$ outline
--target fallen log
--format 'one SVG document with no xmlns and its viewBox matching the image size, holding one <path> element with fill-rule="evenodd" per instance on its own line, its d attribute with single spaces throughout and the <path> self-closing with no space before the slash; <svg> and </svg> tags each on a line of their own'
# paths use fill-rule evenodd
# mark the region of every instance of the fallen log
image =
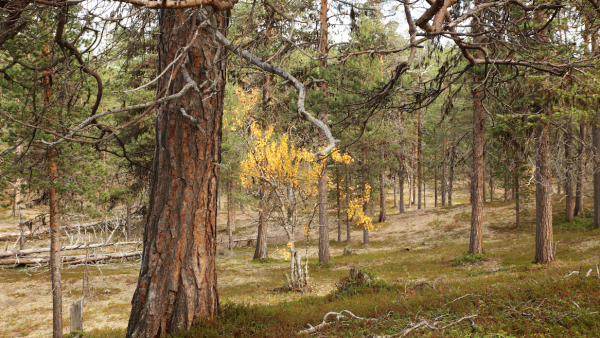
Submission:
<svg viewBox="0 0 600 338">
<path fill-rule="evenodd" d="M 70 230 L 83 229 L 92 227 L 97 226 L 103 224 L 104 220 L 103 220 L 93 222 L 81 224 L 74 224 L 62 227 L 60 227 L 59 231 L 62 232 Z M 23 233 L 26 238 L 33 235 L 44 235 L 50 233 L 50 228 L 37 230 L 29 231 L 24 231 Z M 19 238 L 21 236 L 21 232 L 12 232 L 8 233 L 0 233 L 0 241 Z M 108 220 L 108 224 L 115 223 L 115 220 Z M 124 222 L 124 219 L 119 219 L 119 223 Z M 143 216 L 131 217 L 134 218 L 140 218 Z"/>
<path fill-rule="evenodd" d="M 142 244 L 142 241 L 138 241 L 134 242 L 122 242 L 106 243 L 102 243 L 86 245 L 86 244 L 66 246 L 60 248 L 60 251 L 73 250 L 81 250 L 90 248 L 94 248 L 110 246 L 129 245 L 137 245 Z M 49 246 L 44 248 L 35 248 L 20 250 L 4 251 L 0 252 L 0 258 L 5 257 L 13 257 L 25 255 L 29 255 L 39 253 L 50 252 Z"/>
<path fill-rule="evenodd" d="M 136 252 L 131 252 L 107 254 L 98 254 L 86 256 L 87 255 L 65 256 L 61 257 L 61 263 L 77 264 L 104 261 L 134 257 L 141 257 L 142 251 L 134 251 Z M 50 256 L 44 257 L 26 257 L 6 258 L 0 259 L 0 265 L 36 265 L 50 262 Z"/>
</svg>

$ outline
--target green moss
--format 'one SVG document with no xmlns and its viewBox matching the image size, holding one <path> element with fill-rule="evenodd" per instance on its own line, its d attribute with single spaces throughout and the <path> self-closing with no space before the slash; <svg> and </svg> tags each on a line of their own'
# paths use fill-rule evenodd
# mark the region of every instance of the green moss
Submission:
<svg viewBox="0 0 600 338">
<path fill-rule="evenodd" d="M 476 263 L 485 260 L 486 257 L 484 253 L 476 254 L 471 254 L 467 253 L 453 260 L 451 260 L 451 265 L 454 266 L 460 266 L 462 265 Z"/>
</svg>

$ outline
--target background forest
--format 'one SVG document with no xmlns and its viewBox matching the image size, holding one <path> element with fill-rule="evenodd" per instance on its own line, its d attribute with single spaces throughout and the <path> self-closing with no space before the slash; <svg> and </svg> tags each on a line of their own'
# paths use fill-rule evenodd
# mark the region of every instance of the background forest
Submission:
<svg viewBox="0 0 600 338">
<path fill-rule="evenodd" d="M 596 0 L 541 1 L 427 0 L 410 1 L 278 0 L 0 0 L 0 244 L 0 304 L 5 312 L 0 323 L 0 337 L 280 337 L 312 335 L 322 337 L 519 337 L 600 336 L 600 273 L 597 266 L 600 241 L 600 85 L 598 79 L 600 6 Z"/>
</svg>

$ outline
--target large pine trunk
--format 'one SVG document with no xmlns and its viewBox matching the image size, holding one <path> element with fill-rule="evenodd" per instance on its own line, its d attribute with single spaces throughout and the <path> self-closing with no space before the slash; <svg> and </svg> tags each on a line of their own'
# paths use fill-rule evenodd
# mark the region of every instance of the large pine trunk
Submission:
<svg viewBox="0 0 600 338">
<path fill-rule="evenodd" d="M 218 56 L 218 47 L 206 31 L 201 30 L 188 52 L 190 64 L 188 70 L 192 79 L 201 84 L 208 76 L 219 83 L 213 94 L 202 98 L 193 90 L 189 91 L 179 99 L 158 106 L 155 126 L 156 140 L 149 194 L 148 214 L 144 230 L 144 246 L 138 284 L 132 300 L 132 310 L 127 331 L 127 338 L 154 338 L 183 329 L 189 329 L 198 318 L 213 318 L 219 311 L 215 262 L 217 224 L 216 220 L 222 121 L 226 62 Z M 183 47 L 190 43 L 196 29 L 196 19 L 190 10 L 161 10 L 159 16 L 158 65 L 159 75 L 175 59 Z M 169 95 L 179 92 L 186 84 L 181 68 L 176 68 L 172 75 L 162 77 L 157 83 L 157 91 Z M 226 12 L 215 12 L 216 28 L 226 35 L 228 20 Z M 181 109 L 197 120 L 204 132 L 182 115 Z"/>
<path fill-rule="evenodd" d="M 553 242 L 552 215 L 552 205 L 551 201 L 552 187 L 551 167 L 550 146 L 550 125 L 547 123 L 536 128 L 535 132 L 536 144 L 536 170 L 535 174 L 536 178 L 536 240 L 535 263 L 546 264 L 554 261 Z"/>
<path fill-rule="evenodd" d="M 583 214 L 583 197 L 584 189 L 583 185 L 584 181 L 585 163 L 585 145 L 587 133 L 587 126 L 583 121 L 580 125 L 580 135 L 579 137 L 581 141 L 579 145 L 577 164 L 577 182 L 576 195 L 574 215 L 577 216 Z"/>
<path fill-rule="evenodd" d="M 474 98 L 473 117 L 474 121 L 473 138 L 473 156 L 471 186 L 471 199 L 472 205 L 471 224 L 469 254 L 478 254 L 483 252 L 482 242 L 483 236 L 483 229 L 482 222 L 483 218 L 484 178 L 484 115 L 485 113 L 483 103 L 484 91 L 477 91 L 473 93 Z"/>
<path fill-rule="evenodd" d="M 572 144 L 572 134 L 571 136 L 572 125 L 569 120 L 566 127 L 565 138 L 565 190 L 566 198 L 565 196 L 566 203 L 565 222 L 572 222 L 574 217 L 573 192 L 573 169 L 571 148 Z"/>
</svg>

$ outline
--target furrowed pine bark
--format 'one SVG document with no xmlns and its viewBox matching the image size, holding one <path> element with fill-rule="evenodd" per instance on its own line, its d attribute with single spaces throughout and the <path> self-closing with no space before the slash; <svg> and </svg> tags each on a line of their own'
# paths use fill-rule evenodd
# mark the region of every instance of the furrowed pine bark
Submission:
<svg viewBox="0 0 600 338">
<path fill-rule="evenodd" d="M 580 133 L 579 137 L 581 141 L 579 145 L 577 163 L 577 179 L 576 196 L 575 205 L 574 216 L 577 216 L 583 214 L 583 197 L 584 189 L 583 185 L 584 181 L 585 163 L 585 144 L 587 137 L 587 126 L 584 122 L 580 122 Z"/>
<path fill-rule="evenodd" d="M 473 156 L 471 186 L 471 200 L 472 206 L 471 221 L 470 240 L 469 253 L 474 254 L 483 253 L 482 241 L 483 237 L 483 207 L 484 171 L 485 167 L 484 160 L 484 119 L 485 111 L 483 105 L 484 92 L 481 90 L 473 92 L 474 101 L 473 114 L 474 125 L 473 134 Z"/>
<path fill-rule="evenodd" d="M 551 163 L 550 144 L 550 123 L 545 123 L 535 129 L 536 148 L 536 170 L 535 174 L 536 178 L 536 240 L 535 263 L 543 264 L 552 263 L 555 259 L 553 249 L 552 209 L 551 197 L 552 191 Z"/>
<path fill-rule="evenodd" d="M 573 192 L 573 168 L 571 148 L 572 144 L 572 125 L 570 121 L 567 122 L 565 137 L 565 195 L 566 205 L 565 222 L 572 222 L 574 217 Z"/>
<path fill-rule="evenodd" d="M 327 156 L 322 159 L 322 170 L 319 179 L 318 191 L 319 207 L 319 262 L 326 263 L 330 261 L 329 242 L 328 199 L 328 190 L 327 183 L 328 179 L 327 172 L 327 164 L 326 166 Z M 327 0 L 321 0 L 320 27 L 320 37 L 319 50 L 321 58 L 318 65 L 322 68 L 327 67 L 326 57 L 328 52 L 328 25 L 327 18 L 328 4 Z M 327 125 L 327 106 L 326 102 L 327 94 L 327 83 L 323 82 L 321 86 L 324 96 L 324 108 L 319 114 L 319 119 Z M 327 144 L 327 140 L 324 133 L 321 129 L 319 132 L 319 145 Z"/>
<path fill-rule="evenodd" d="M 155 338 L 184 329 L 188 329 L 200 318 L 212 319 L 219 312 L 219 304 L 215 261 L 217 224 L 216 220 L 222 120 L 226 64 L 222 47 L 214 43 L 207 31 L 201 29 L 196 39 L 192 41 L 198 23 L 192 11 L 166 9 L 159 12 L 158 43 L 158 70 L 159 74 L 173 61 L 188 43 L 193 43 L 188 50 L 190 78 L 200 84 L 208 77 L 214 81 L 219 81 L 213 93 L 202 97 L 195 91 L 189 91 L 179 99 L 162 104 L 157 108 L 155 149 L 149 193 L 148 214 L 144 230 L 144 244 L 138 284 L 132 300 L 132 308 L 126 338 Z M 175 68 L 172 75 L 159 78 L 156 92 L 164 91 L 167 96 L 180 91 L 187 83 L 182 68 Z M 214 13 L 215 28 L 226 34 L 228 22 L 227 11 Z M 197 126 L 182 114 L 181 109 L 197 121 Z"/>
</svg>

